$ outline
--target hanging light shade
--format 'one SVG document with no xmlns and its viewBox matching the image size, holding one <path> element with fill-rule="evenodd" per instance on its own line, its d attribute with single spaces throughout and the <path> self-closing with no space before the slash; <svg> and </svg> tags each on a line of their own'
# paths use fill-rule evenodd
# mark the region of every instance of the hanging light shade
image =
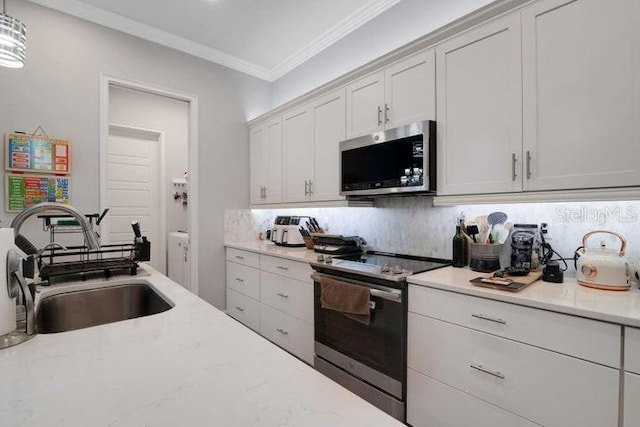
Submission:
<svg viewBox="0 0 640 427">
<path fill-rule="evenodd" d="M 6 14 L 5 7 L 5 1 L 3 0 L 3 8 L 0 14 L 0 66 L 12 68 L 20 68 L 24 66 L 26 50 L 26 27 L 21 21 Z"/>
</svg>

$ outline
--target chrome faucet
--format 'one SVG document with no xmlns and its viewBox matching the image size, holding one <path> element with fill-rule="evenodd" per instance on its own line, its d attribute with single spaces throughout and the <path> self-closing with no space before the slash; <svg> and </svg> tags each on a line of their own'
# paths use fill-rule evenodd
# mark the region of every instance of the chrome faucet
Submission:
<svg viewBox="0 0 640 427">
<path fill-rule="evenodd" d="M 61 211 L 74 217 L 78 222 L 82 228 L 87 246 L 90 250 L 96 250 L 100 248 L 100 245 L 97 237 L 85 217 L 76 209 L 71 206 L 52 202 L 43 202 L 29 207 L 18 213 L 11 223 L 10 227 L 14 229 L 15 236 L 17 236 L 23 223 L 30 217 L 33 215 L 47 211 Z"/>
</svg>

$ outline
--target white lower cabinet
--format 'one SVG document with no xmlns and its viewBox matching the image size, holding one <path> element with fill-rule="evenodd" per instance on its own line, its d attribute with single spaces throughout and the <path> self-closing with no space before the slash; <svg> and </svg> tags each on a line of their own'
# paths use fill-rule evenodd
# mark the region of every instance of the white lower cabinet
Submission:
<svg viewBox="0 0 640 427">
<path fill-rule="evenodd" d="M 409 369 L 407 375 L 407 392 L 412 400 L 407 407 L 407 420 L 413 427 L 460 427 L 464 426 L 485 427 L 534 427 L 539 425 L 472 396 L 413 370 Z M 429 404 L 411 404 L 416 402 L 426 402 Z"/>
<path fill-rule="evenodd" d="M 313 366 L 314 349 L 313 310 L 313 283 L 310 277 L 312 270 L 306 262 L 295 261 L 227 247 L 227 310 L 227 314 L 259 333 L 266 338 Z"/>
<path fill-rule="evenodd" d="M 227 288 L 227 314 L 244 324 L 258 333 L 259 330 L 259 302 L 247 296 L 233 290 L 234 289 Z"/>
<path fill-rule="evenodd" d="M 640 426 L 640 406 L 638 403 L 638 396 L 640 396 L 640 375 L 626 372 L 624 378 L 625 385 L 624 388 L 624 427 L 633 427 Z"/>
<path fill-rule="evenodd" d="M 271 341 L 310 364 L 313 364 L 314 349 L 313 346 L 313 325 L 273 308 L 266 304 L 260 303 L 260 334 Z"/>
<path fill-rule="evenodd" d="M 410 301 L 408 323 L 408 423 L 414 426 L 499 425 L 531 425 L 524 421 L 549 427 L 581 426 L 588 427 L 618 426 L 620 378 L 619 364 L 604 367 L 601 362 L 611 360 L 605 353 L 597 352 L 582 344 L 577 346 L 579 358 L 557 352 L 557 347 L 571 355 L 571 347 L 558 346 L 558 341 L 550 331 L 550 340 L 546 342 L 543 334 L 534 334 L 526 328 L 518 326 L 518 313 L 529 317 L 528 321 L 533 323 L 536 316 L 529 316 L 528 308 L 439 290 L 428 289 L 440 303 L 426 309 L 417 305 L 413 299 L 423 288 L 411 285 L 409 295 Z M 584 321 L 584 331 L 595 330 L 594 339 L 617 346 L 612 350 L 620 352 L 620 327 L 580 318 L 565 319 L 558 317 L 558 324 L 561 328 L 580 329 L 572 320 Z M 475 307 L 473 314 L 495 322 L 501 328 L 485 328 L 484 323 L 475 323 L 460 314 L 464 306 Z M 431 394 L 444 393 L 453 396 L 460 405 L 453 405 L 449 408 Z M 468 404 L 476 415 L 471 423 L 466 422 L 466 415 L 456 413 L 455 408 L 465 412 Z M 546 315 L 557 316 L 539 309 L 537 317 L 543 319 Z M 534 329 L 545 330 L 545 322 L 540 322 Z M 599 329 L 600 323 L 612 329 Z M 598 363 L 589 360 L 591 354 Z M 571 341 L 573 336 L 567 335 L 566 340 Z M 576 332 L 579 341 L 583 335 Z"/>
</svg>

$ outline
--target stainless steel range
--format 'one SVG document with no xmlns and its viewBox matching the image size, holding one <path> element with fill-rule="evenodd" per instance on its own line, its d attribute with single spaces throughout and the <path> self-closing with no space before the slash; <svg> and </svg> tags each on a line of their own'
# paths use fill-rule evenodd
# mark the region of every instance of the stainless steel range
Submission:
<svg viewBox="0 0 640 427">
<path fill-rule="evenodd" d="M 319 256 L 318 261 L 311 263 L 314 273 L 315 365 L 316 369 L 401 421 L 405 422 L 407 315 L 407 277 L 413 274 L 443 267 L 450 264 L 448 260 L 401 255 L 378 252 L 336 257 Z"/>
</svg>

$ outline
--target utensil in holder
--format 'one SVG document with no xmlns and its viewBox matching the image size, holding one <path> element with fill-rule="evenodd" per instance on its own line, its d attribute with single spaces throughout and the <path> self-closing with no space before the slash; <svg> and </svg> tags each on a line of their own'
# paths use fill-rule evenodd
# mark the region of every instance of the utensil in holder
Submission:
<svg viewBox="0 0 640 427">
<path fill-rule="evenodd" d="M 476 243 L 469 241 L 470 253 L 470 266 L 471 270 L 479 272 L 493 272 L 501 269 L 501 258 L 503 255 L 505 244 L 490 244 Z"/>
</svg>

